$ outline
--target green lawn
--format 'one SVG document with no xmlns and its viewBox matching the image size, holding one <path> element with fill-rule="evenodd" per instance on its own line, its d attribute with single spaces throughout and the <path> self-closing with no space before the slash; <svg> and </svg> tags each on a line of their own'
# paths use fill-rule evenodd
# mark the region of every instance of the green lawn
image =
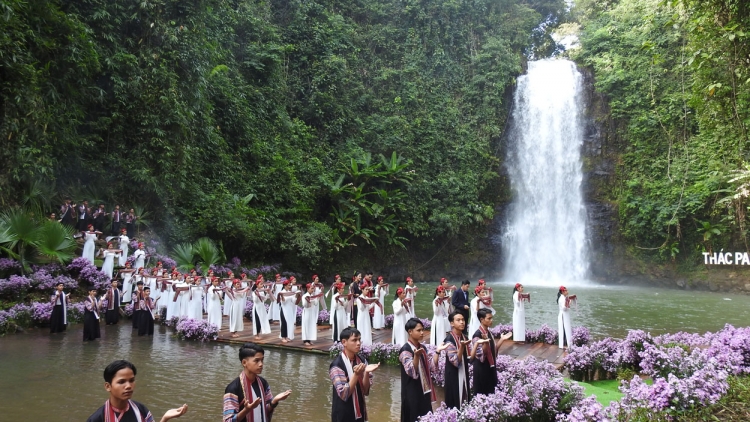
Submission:
<svg viewBox="0 0 750 422">
<path fill-rule="evenodd" d="M 598 402 L 604 407 L 609 406 L 610 402 L 620 400 L 623 395 L 618 388 L 621 381 L 614 379 L 616 380 L 609 380 L 585 382 L 578 382 L 584 389 L 584 394 L 587 396 L 595 395 Z M 566 381 L 570 381 L 568 378 Z"/>
</svg>

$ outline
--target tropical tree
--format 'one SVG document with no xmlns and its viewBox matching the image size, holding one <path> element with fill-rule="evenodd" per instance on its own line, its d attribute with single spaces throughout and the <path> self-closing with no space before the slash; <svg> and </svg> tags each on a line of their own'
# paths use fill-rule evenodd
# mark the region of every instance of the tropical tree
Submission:
<svg viewBox="0 0 750 422">
<path fill-rule="evenodd" d="M 209 268 L 213 265 L 219 265 L 226 261 L 223 251 L 220 247 L 218 247 L 214 241 L 206 237 L 202 237 L 195 242 L 192 246 L 193 251 L 197 257 L 197 263 L 200 267 L 203 274 L 206 274 Z"/>
</svg>

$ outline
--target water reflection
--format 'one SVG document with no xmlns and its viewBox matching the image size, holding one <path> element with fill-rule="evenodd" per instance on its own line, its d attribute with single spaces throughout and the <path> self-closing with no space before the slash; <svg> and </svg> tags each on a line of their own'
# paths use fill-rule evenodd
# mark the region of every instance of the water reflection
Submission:
<svg viewBox="0 0 750 422">
<path fill-rule="evenodd" d="M 107 394 L 103 387 L 102 370 L 114 359 L 129 359 L 138 367 L 138 384 L 135 399 L 144 402 L 157 417 L 170 408 L 186 402 L 191 406 L 188 420 L 218 420 L 221 414 L 222 396 L 226 385 L 239 374 L 238 346 L 178 341 L 165 327 L 158 327 L 153 338 L 135 336 L 128 324 L 116 326 L 102 326 L 102 338 L 94 342 L 81 342 L 81 325 L 69 327 L 67 334 L 49 335 L 46 330 L 38 330 L 19 335 L 10 335 L 0 339 L 0 412 L 5 420 L 49 420 L 56 417 L 66 420 L 84 420 L 107 399 Z M 718 330 L 727 322 L 741 327 L 750 323 L 750 296 L 628 287 L 587 287 L 571 289 L 579 298 L 578 308 L 572 314 L 573 325 L 586 325 L 595 337 L 610 335 L 623 336 L 628 328 L 640 328 L 656 334 L 681 330 L 699 332 Z M 329 420 L 332 388 L 327 375 L 330 359 L 325 356 L 267 349 L 263 376 L 268 379 L 275 394 L 291 387 L 293 395 L 277 408 L 275 420 Z M 367 402 L 371 421 L 398 421 L 400 409 L 400 368 L 392 366 L 382 366 L 374 375 L 374 386 Z M 532 302 L 527 308 L 527 328 L 536 329 L 544 322 L 556 329 L 557 309 L 555 302 L 555 289 L 527 286 L 532 295 Z M 495 290 L 496 323 L 511 323 L 510 285 L 493 285 Z M 417 308 L 418 317 L 431 317 L 430 294 L 419 294 Z"/>
</svg>

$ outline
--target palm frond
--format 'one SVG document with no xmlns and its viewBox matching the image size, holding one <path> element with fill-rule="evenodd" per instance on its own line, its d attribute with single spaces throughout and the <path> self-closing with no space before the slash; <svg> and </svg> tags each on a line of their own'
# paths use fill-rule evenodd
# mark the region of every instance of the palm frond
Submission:
<svg viewBox="0 0 750 422">
<path fill-rule="evenodd" d="M 186 271 L 194 268 L 195 252 L 192 244 L 186 243 L 181 243 L 176 246 L 173 250 L 173 255 L 177 265 L 177 268 L 181 270 Z"/>
<path fill-rule="evenodd" d="M 70 261 L 74 258 L 77 245 L 72 236 L 75 231 L 71 228 L 52 221 L 47 220 L 37 231 L 37 238 L 33 245 L 37 248 L 38 255 L 46 260 L 53 261 L 64 264 Z"/>
<path fill-rule="evenodd" d="M 217 265 L 222 263 L 221 257 L 221 253 L 214 241 L 206 237 L 204 237 L 197 240 L 193 245 L 193 250 L 204 273 L 205 274 L 211 265 Z"/>
</svg>

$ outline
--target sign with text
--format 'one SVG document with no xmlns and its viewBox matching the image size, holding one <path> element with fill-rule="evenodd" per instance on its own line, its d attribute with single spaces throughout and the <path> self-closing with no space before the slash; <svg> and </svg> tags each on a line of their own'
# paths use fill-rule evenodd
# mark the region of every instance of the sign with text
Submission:
<svg viewBox="0 0 750 422">
<path fill-rule="evenodd" d="M 750 265 L 750 257 L 747 252 L 723 252 L 715 253 L 703 252 L 704 260 L 704 264 L 709 265 Z"/>
</svg>

